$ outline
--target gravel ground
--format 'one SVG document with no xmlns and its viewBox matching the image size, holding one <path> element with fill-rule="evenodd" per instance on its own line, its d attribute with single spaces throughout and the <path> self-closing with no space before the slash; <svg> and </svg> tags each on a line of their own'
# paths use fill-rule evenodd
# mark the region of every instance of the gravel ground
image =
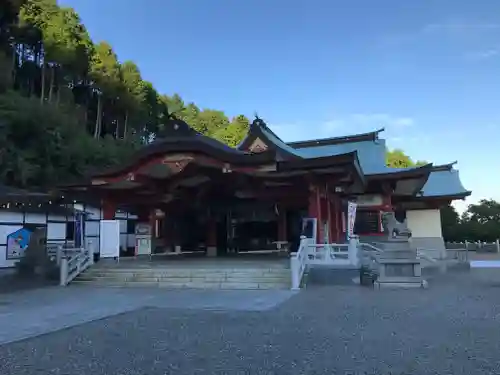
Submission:
<svg viewBox="0 0 500 375">
<path fill-rule="evenodd" d="M 140 375 L 179 374 L 193 375 L 198 374 L 411 374 L 500 374 L 499 313 L 500 276 L 462 272 L 440 275 L 433 279 L 429 290 L 390 290 L 376 291 L 354 286 L 330 286 L 310 288 L 293 296 L 275 308 L 261 311 L 251 311 L 156 308 L 145 308 L 14 343 L 0 346 L 0 375 L 45 374 L 136 374 Z"/>
</svg>

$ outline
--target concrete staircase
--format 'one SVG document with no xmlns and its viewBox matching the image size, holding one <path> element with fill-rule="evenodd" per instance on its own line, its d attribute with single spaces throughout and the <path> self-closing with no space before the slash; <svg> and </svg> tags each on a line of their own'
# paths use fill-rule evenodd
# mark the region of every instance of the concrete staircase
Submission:
<svg viewBox="0 0 500 375">
<path fill-rule="evenodd" d="M 76 278 L 72 284 L 126 287 L 159 287 L 175 289 L 181 288 L 204 289 L 291 289 L 291 273 L 285 264 L 268 264 L 264 261 L 258 262 L 241 262 L 235 261 L 230 263 L 222 261 L 218 264 L 214 262 L 173 262 L 167 265 L 160 265 L 152 263 L 147 264 L 135 264 L 130 261 L 117 264 L 104 264 L 100 262 L 87 270 Z"/>
</svg>

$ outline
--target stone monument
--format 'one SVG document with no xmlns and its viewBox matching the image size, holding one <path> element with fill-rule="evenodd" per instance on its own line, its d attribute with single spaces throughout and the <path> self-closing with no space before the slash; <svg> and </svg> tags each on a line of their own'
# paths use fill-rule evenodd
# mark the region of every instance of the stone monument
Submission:
<svg viewBox="0 0 500 375">
<path fill-rule="evenodd" d="M 411 236 L 411 232 L 405 222 L 402 223 L 397 220 L 393 212 L 385 212 L 382 217 L 382 222 L 384 229 L 384 236 L 382 241 L 375 243 L 382 251 L 377 260 L 379 267 L 379 275 L 374 287 L 422 287 L 428 284 L 422 279 L 420 261 L 417 257 L 416 250 L 411 248 L 410 240 Z"/>
</svg>

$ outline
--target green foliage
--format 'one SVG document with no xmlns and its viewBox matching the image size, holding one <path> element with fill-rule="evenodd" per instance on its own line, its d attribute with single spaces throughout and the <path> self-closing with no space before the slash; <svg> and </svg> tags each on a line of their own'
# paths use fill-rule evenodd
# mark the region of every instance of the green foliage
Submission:
<svg viewBox="0 0 500 375">
<path fill-rule="evenodd" d="M 500 203 L 493 200 L 482 200 L 478 203 L 469 205 L 468 209 L 460 217 L 452 206 L 446 206 L 441 209 L 441 218 L 443 229 L 443 237 L 448 241 L 484 241 L 493 242 L 500 237 Z"/>
<path fill-rule="evenodd" d="M 226 126 L 218 129 L 211 135 L 216 139 L 227 144 L 232 147 L 236 147 L 240 143 L 247 133 L 249 128 L 249 120 L 245 116 L 241 115 L 232 119 L 232 121 Z"/>
<path fill-rule="evenodd" d="M 386 154 L 386 166 L 393 168 L 406 168 L 424 165 L 428 163 L 424 161 L 419 161 L 415 162 L 407 155 L 400 149 L 395 149 L 393 150 L 388 150 Z"/>
<path fill-rule="evenodd" d="M 59 6 L 56 0 L 7 0 L 0 3 L 0 182 L 21 187 L 46 187 L 82 176 L 85 172 L 124 162 L 134 150 L 155 137 L 165 121 L 169 110 L 185 120 L 197 131 L 217 138 L 233 146 L 239 143 L 248 127 L 248 120 L 241 115 L 230 121 L 223 111 L 208 109 L 202 110 L 193 103 L 186 104 L 178 94 L 170 96 L 160 95 L 151 83 L 144 80 L 137 65 L 129 60 L 121 64 L 111 46 L 105 42 L 94 45 L 78 15 L 73 9 Z"/>
<path fill-rule="evenodd" d="M 123 141 L 116 141 L 107 137 L 101 140 L 97 140 L 90 136 L 80 125 L 73 115 L 71 109 L 52 106 L 42 106 L 37 99 L 24 97 L 15 92 L 9 92 L 0 96 L 0 117 L 3 123 L 0 133 L 0 175 L 3 181 L 11 185 L 23 187 L 47 187 L 83 175 L 86 169 L 100 165 L 104 166 L 116 164 L 123 161 L 132 151 L 135 147 L 130 143 L 125 145 Z"/>
</svg>

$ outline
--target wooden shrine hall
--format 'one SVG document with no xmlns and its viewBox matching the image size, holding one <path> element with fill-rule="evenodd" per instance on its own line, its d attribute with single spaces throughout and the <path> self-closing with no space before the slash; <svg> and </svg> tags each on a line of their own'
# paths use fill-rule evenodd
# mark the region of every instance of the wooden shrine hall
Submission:
<svg viewBox="0 0 500 375">
<path fill-rule="evenodd" d="M 294 252 L 303 231 L 304 218 L 315 219 L 310 231 L 318 243 L 345 243 L 347 201 L 375 200 L 364 215 L 361 206 L 356 224 L 359 234 L 378 235 L 382 233 L 380 218 L 383 211 L 389 211 L 410 204 L 414 206 L 439 204 L 471 194 L 462 188 L 437 198 L 426 199 L 422 192 L 431 174 L 439 171 L 431 164 L 415 168 L 393 169 L 385 167 L 385 144 L 379 142 L 378 136 L 381 130 L 364 134 L 310 141 L 286 143 L 270 130 L 262 119 L 256 118 L 250 126 L 247 136 L 236 149 L 196 132 L 183 121 L 171 116 L 162 135 L 141 149 L 130 162 L 119 167 L 90 176 L 79 183 L 60 187 L 63 192 L 79 199 L 101 200 L 104 219 L 113 219 L 117 208 L 138 215 L 138 222 L 151 225 L 153 237 L 153 252 L 204 252 L 212 256 L 235 252 L 273 250 L 284 247 Z M 359 147 L 364 144 L 372 144 L 371 152 Z M 375 159 L 377 166 L 370 165 Z"/>
</svg>

